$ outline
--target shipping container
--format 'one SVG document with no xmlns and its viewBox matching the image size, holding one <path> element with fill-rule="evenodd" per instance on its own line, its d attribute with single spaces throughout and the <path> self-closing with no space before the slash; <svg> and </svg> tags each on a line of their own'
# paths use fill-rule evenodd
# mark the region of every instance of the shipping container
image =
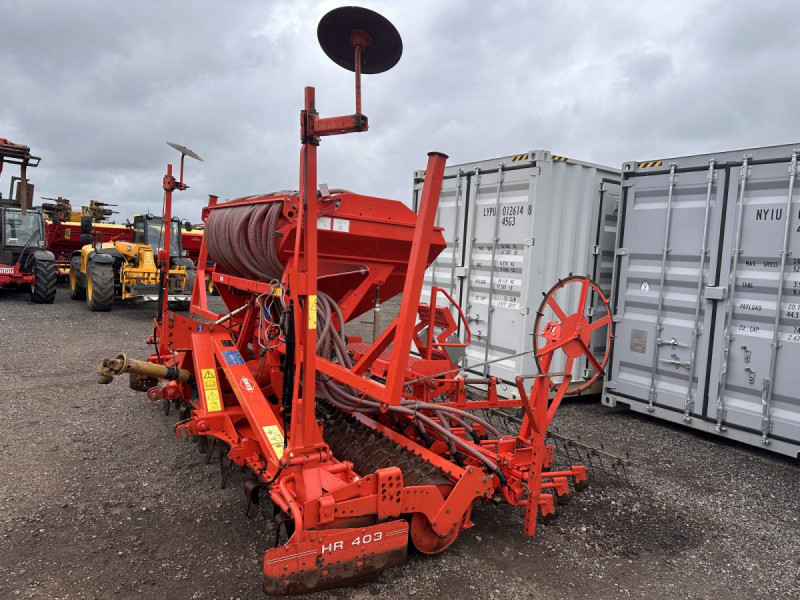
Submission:
<svg viewBox="0 0 800 600">
<path fill-rule="evenodd" d="M 623 165 L 612 302 L 616 337 L 605 382 L 603 400 L 604 404 L 626 403 L 634 410 L 795 457 L 800 450 L 800 379 L 795 371 L 800 365 L 800 193 L 796 192 L 797 154 L 799 144 L 627 163 Z"/>
<path fill-rule="evenodd" d="M 612 279 L 617 204 L 619 196 L 619 170 L 552 154 L 545 150 L 535 150 L 524 154 L 449 166 L 445 170 L 436 223 L 443 228 L 447 247 L 426 272 L 422 301 L 429 302 L 431 286 L 443 287 L 464 310 L 472 335 L 472 342 L 461 360 L 462 366 L 477 365 L 520 353 L 527 354 L 467 370 L 471 374 L 496 377 L 504 382 L 499 392 L 506 397 L 516 396 L 515 376 L 537 372 L 532 351 L 534 320 L 543 296 L 558 280 L 571 274 L 591 276 L 608 294 Z M 414 173 L 413 208 L 417 210 L 425 171 Z M 587 376 L 586 363 L 574 367 L 573 381 L 581 381 Z M 571 293 L 566 305 L 577 307 L 577 294 Z M 593 343 L 596 352 L 602 353 L 605 345 L 602 339 Z M 593 298 L 588 314 L 598 309 L 599 299 Z"/>
</svg>

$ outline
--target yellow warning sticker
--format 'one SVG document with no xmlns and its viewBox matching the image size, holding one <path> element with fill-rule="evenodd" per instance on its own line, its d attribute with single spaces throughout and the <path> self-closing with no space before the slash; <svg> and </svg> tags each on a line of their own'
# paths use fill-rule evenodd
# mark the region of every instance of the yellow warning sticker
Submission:
<svg viewBox="0 0 800 600">
<path fill-rule="evenodd" d="M 217 382 L 215 374 L 214 369 L 202 369 L 202 375 L 203 385 L 204 389 L 217 389 Z"/>
<path fill-rule="evenodd" d="M 222 407 L 218 390 L 205 390 L 206 405 L 208 412 L 214 412 L 222 410 Z"/>
<path fill-rule="evenodd" d="M 279 460 L 283 457 L 284 449 L 284 439 L 279 427 L 276 425 L 272 425 L 268 426 L 263 426 L 262 428 L 273 449 Z"/>
<path fill-rule="evenodd" d="M 317 295 L 308 295 L 308 329 L 316 329 L 317 325 Z"/>
<path fill-rule="evenodd" d="M 201 372 L 206 403 L 206 407 L 209 412 L 214 412 L 222 410 L 219 390 L 214 369 L 202 369 Z"/>
</svg>

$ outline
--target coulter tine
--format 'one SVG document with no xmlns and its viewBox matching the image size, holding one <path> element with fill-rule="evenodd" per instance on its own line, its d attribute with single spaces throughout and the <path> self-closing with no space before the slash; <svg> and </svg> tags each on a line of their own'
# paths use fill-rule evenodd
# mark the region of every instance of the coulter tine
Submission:
<svg viewBox="0 0 800 600">
<path fill-rule="evenodd" d="M 182 421 L 188 420 L 191 416 L 192 411 L 191 407 L 182 404 L 178 410 L 179 420 Z"/>
<path fill-rule="evenodd" d="M 210 464 L 211 459 L 216 445 L 216 438 L 212 437 L 209 443 L 206 444 L 205 457 L 205 463 L 206 465 Z"/>
<path fill-rule="evenodd" d="M 275 533 L 275 541 L 274 546 L 279 547 L 281 529 L 282 527 L 286 530 L 287 539 L 291 538 L 294 532 L 294 521 L 292 517 L 282 511 L 280 511 L 275 514 L 273 521 L 273 525 Z"/>
<path fill-rule="evenodd" d="M 220 448 L 219 457 L 221 473 L 221 489 L 225 489 L 231 470 L 233 462 L 227 455 L 228 452 L 226 444 L 220 444 Z"/>
<path fill-rule="evenodd" d="M 227 484 L 227 483 L 231 470 L 232 463 L 229 459 L 225 461 L 228 464 L 221 464 L 221 470 L 222 474 L 221 481 L 221 489 L 225 489 Z"/>
<path fill-rule="evenodd" d="M 261 485 L 257 479 L 249 478 L 244 482 L 244 490 L 246 501 L 245 516 L 249 516 L 249 511 L 251 504 L 259 504 L 259 497 Z"/>
</svg>

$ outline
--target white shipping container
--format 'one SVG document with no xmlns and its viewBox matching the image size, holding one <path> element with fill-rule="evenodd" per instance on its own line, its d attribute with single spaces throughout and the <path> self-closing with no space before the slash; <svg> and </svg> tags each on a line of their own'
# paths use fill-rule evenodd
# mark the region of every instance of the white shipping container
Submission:
<svg viewBox="0 0 800 600">
<path fill-rule="evenodd" d="M 447 247 L 427 271 L 421 301 L 429 302 L 431 285 L 447 290 L 465 311 L 472 334 L 472 342 L 462 360 L 463 366 L 478 364 L 525 352 L 524 356 L 504 360 L 472 370 L 473 375 L 498 377 L 505 383 L 500 394 L 512 398 L 517 394 L 514 380 L 517 375 L 536 373 L 536 365 L 532 353 L 534 320 L 543 296 L 558 280 L 570 274 L 591 276 L 606 293 L 610 292 L 619 186 L 619 170 L 555 155 L 545 150 L 535 150 L 524 154 L 446 167 L 436 224 L 443 227 Z M 414 176 L 413 208 L 417 210 L 425 171 L 417 171 Z M 583 361 L 574 367 L 573 380 L 578 382 L 588 375 Z M 569 307 L 577 307 L 577 296 L 566 301 Z M 602 352 L 595 341 L 595 352 Z"/>
</svg>

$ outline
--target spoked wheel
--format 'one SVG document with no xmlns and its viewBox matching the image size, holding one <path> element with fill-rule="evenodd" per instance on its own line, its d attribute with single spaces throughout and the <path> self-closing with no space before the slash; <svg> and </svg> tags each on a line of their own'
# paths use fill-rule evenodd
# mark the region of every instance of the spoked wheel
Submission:
<svg viewBox="0 0 800 600">
<path fill-rule="evenodd" d="M 587 277 L 571 275 L 561 280 L 546 293 L 537 313 L 534 328 L 534 356 L 540 372 L 555 372 L 552 364 L 548 370 L 543 368 L 545 357 L 558 357 L 557 350 L 562 350 L 565 357 L 564 366 L 555 370 L 572 373 L 575 361 L 583 357 L 587 359 L 590 376 L 583 381 L 570 383 L 566 390 L 565 394 L 577 394 L 587 389 L 603 374 L 609 355 L 612 337 L 612 322 L 609 302 L 597 284 Z M 602 356 L 595 355 L 591 348 L 592 337 L 597 341 L 604 340 L 605 350 Z M 600 299 L 598 313 L 588 318 L 587 313 L 592 304 L 590 297 Z"/>
</svg>

